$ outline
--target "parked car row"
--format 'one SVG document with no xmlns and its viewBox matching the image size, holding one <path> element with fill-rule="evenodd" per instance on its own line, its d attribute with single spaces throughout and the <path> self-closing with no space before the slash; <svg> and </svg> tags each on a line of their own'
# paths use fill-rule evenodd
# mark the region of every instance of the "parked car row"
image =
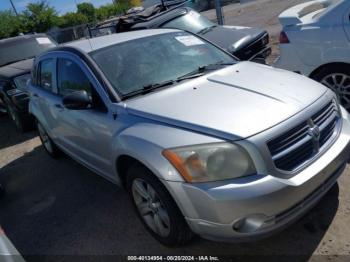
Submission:
<svg viewBox="0 0 350 262">
<path fill-rule="evenodd" d="M 228 241 L 238 241 L 258 239 L 282 230 L 314 206 L 335 183 L 344 170 L 349 159 L 350 147 L 350 115 L 339 102 L 339 97 L 331 89 L 304 76 L 249 61 L 242 61 L 233 55 L 236 51 L 230 50 L 230 43 L 236 41 L 229 37 L 230 28 L 215 26 L 187 7 L 164 11 L 142 23 L 136 22 L 125 32 L 76 41 L 46 50 L 38 55 L 33 62 L 31 75 L 26 87 L 29 95 L 28 112 L 35 122 L 43 145 L 48 154 L 55 158 L 63 152 L 93 171 L 127 190 L 140 220 L 153 237 L 162 243 L 171 246 L 185 244 L 196 234 L 208 239 Z M 333 4 L 323 6 L 323 15 L 336 8 L 344 1 L 313 1 Z M 246 29 L 250 37 L 248 42 L 259 40 L 266 35 L 253 29 Z M 164 23 L 173 23 L 173 28 L 162 28 L 159 17 L 164 17 Z M 55 45 L 47 38 L 36 42 Z M 222 41 L 224 31 L 229 42 Z M 191 32 L 191 25 L 200 31 Z M 298 16 L 304 17 L 303 12 L 298 11 Z"/>
<path fill-rule="evenodd" d="M 196 34 L 210 41 L 229 52 L 241 60 L 250 60 L 261 63 L 265 63 L 265 59 L 270 55 L 272 49 L 268 46 L 269 42 L 269 36 L 266 30 L 239 26 L 221 26 L 212 22 L 204 16 L 189 7 L 180 6 L 180 7 L 165 9 L 160 5 L 150 7 L 143 11 L 134 13 L 118 18 L 117 21 L 112 21 L 108 24 L 104 23 L 98 25 L 92 29 L 97 35 L 96 31 L 100 31 L 102 35 L 106 33 L 106 28 L 112 27 L 114 32 L 118 33 L 137 30 L 161 28 L 171 28 L 183 30 Z"/>
</svg>

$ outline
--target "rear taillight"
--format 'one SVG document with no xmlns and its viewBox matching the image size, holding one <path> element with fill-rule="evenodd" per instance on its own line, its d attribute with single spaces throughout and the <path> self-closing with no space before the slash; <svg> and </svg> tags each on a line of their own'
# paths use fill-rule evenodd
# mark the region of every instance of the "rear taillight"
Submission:
<svg viewBox="0 0 350 262">
<path fill-rule="evenodd" d="M 283 30 L 280 34 L 279 39 L 280 44 L 286 44 L 290 43 L 289 39 L 287 35 Z"/>
</svg>

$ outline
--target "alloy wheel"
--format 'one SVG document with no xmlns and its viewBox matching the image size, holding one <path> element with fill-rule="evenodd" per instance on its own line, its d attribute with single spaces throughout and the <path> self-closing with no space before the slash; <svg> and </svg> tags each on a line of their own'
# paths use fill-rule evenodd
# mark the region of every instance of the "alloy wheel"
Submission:
<svg viewBox="0 0 350 262">
<path fill-rule="evenodd" d="M 144 221 L 153 232 L 163 237 L 167 237 L 170 233 L 170 221 L 168 213 L 161 200 L 159 196 L 152 186 L 148 183 L 142 179 L 136 178 L 132 184 L 132 189 L 133 199 L 139 212 L 141 216 Z"/>
<path fill-rule="evenodd" d="M 341 104 L 348 110 L 350 109 L 350 76 L 342 73 L 333 73 L 324 77 L 321 81 L 322 84 L 333 90 L 336 94 Z"/>
</svg>

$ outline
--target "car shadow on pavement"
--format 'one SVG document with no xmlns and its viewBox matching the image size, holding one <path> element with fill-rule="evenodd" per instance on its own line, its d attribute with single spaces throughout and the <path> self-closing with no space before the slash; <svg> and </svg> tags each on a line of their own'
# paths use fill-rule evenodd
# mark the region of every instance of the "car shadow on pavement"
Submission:
<svg viewBox="0 0 350 262">
<path fill-rule="evenodd" d="M 7 193 L 0 201 L 0 223 L 11 240 L 28 261 L 38 261 L 38 258 L 30 255 L 46 255 L 47 260 L 60 260 L 61 254 L 70 257 L 76 255 L 204 255 L 231 256 L 239 257 L 247 255 L 283 256 L 293 255 L 302 256 L 303 260 L 309 258 L 317 247 L 323 244 L 322 240 L 338 209 L 338 198 L 339 192 L 338 185 L 334 186 L 320 202 L 304 217 L 284 231 L 271 237 L 258 242 L 244 243 L 222 243 L 208 241 L 197 237 L 186 246 L 173 248 L 164 247 L 151 237 L 143 227 L 134 212 L 130 200 L 124 190 L 96 175 L 66 156 L 56 160 L 49 157 L 40 145 L 35 149 L 0 169 L 0 179 L 6 188 Z"/>
<path fill-rule="evenodd" d="M 7 115 L 0 115 L 0 150 L 4 148 L 10 147 L 24 142 L 37 136 L 37 132 L 33 130 L 33 131 L 22 133 L 16 130 L 15 124 L 13 123 Z"/>
</svg>

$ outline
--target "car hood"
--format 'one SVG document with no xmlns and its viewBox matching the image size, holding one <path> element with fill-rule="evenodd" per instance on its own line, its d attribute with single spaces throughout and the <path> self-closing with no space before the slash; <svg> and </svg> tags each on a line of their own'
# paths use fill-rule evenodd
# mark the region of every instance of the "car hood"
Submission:
<svg viewBox="0 0 350 262">
<path fill-rule="evenodd" d="M 222 48 L 225 49 L 231 53 L 233 53 L 252 42 L 266 33 L 267 32 L 258 28 L 254 28 L 238 26 L 217 26 L 202 34 L 203 37 L 213 42 Z"/>
<path fill-rule="evenodd" d="M 175 86 L 129 100 L 125 101 L 127 111 L 132 114 L 179 127 L 231 140 L 243 139 L 263 131 L 285 120 L 309 106 L 327 91 L 326 87 L 301 75 L 250 62 L 242 62 Z"/>
<path fill-rule="evenodd" d="M 28 60 L 24 60 L 17 62 L 1 67 L 0 68 L 0 75 L 6 77 L 10 78 L 11 77 L 17 76 L 22 74 L 29 73 L 33 64 L 33 60 L 35 59 L 26 59 Z"/>
</svg>

